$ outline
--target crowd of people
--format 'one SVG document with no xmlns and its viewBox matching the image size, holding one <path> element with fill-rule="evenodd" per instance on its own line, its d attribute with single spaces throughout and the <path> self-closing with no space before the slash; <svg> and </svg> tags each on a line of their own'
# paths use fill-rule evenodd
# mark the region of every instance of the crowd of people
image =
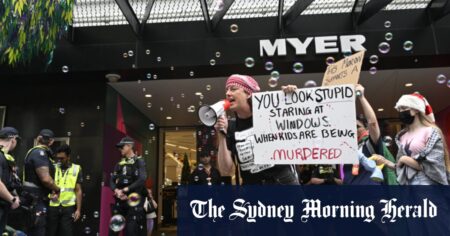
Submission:
<svg viewBox="0 0 450 236">
<path fill-rule="evenodd" d="M 224 117 L 220 117 L 215 125 L 218 135 L 218 152 L 217 165 L 222 175 L 233 175 L 233 168 L 239 168 L 242 184 L 258 184 L 307 185 L 312 184 L 319 185 L 323 184 L 366 185 L 394 184 L 407 185 L 448 185 L 450 174 L 450 162 L 448 150 L 444 135 L 441 130 L 435 123 L 432 109 L 425 97 L 417 93 L 402 95 L 395 105 L 404 128 L 397 134 L 395 140 L 399 150 L 395 158 L 389 151 L 381 137 L 381 132 L 375 112 L 365 96 L 365 88 L 361 85 L 355 85 L 356 94 L 362 108 L 364 119 L 358 118 L 356 124 L 359 149 L 360 163 L 352 165 L 305 165 L 301 166 L 281 165 L 255 165 L 252 158 L 247 158 L 249 154 L 241 155 L 242 146 L 246 145 L 250 142 L 253 126 L 251 97 L 253 93 L 261 91 L 258 83 L 251 76 L 234 74 L 230 76 L 226 82 L 226 98 L 231 104 L 230 109 L 235 115 L 235 119 L 229 120 Z M 292 93 L 298 88 L 294 85 L 281 86 L 284 93 Z M 370 168 L 370 160 L 380 169 L 381 173 L 378 177 L 374 176 L 374 168 Z"/>
<path fill-rule="evenodd" d="M 233 176 L 237 168 L 243 184 L 310 185 L 396 185 L 449 185 L 450 163 L 448 149 L 441 129 L 436 125 L 431 107 L 423 96 L 417 93 L 402 95 L 395 105 L 404 128 L 396 136 L 395 141 L 398 147 L 398 152 L 395 158 L 387 148 L 381 137 L 381 132 L 375 112 L 365 96 L 365 88 L 359 84 L 355 86 L 357 97 L 362 109 L 365 119 L 358 119 L 356 124 L 360 163 L 351 165 L 256 165 L 246 152 L 244 157 L 241 152 L 249 144 L 253 127 L 252 94 L 261 91 L 257 81 L 246 75 L 231 75 L 226 82 L 226 98 L 230 103 L 230 109 L 236 116 L 231 120 L 220 116 L 215 126 L 217 133 L 217 170 L 212 164 L 209 150 L 199 153 L 199 163 L 192 173 L 189 180 L 189 184 L 208 185 L 222 184 L 221 176 Z M 54 132 L 48 129 L 41 130 L 36 139 L 38 144 L 30 149 L 24 158 L 23 179 L 19 178 L 15 159 L 11 154 L 20 139 L 19 133 L 14 127 L 4 127 L 0 132 L 0 232 L 6 232 L 9 212 L 19 208 L 27 212 L 27 227 L 23 230 L 29 235 L 73 235 L 73 223 L 80 219 L 82 202 L 82 186 L 83 180 L 82 167 L 70 161 L 71 150 L 68 145 L 60 145 L 53 154 L 51 147 L 54 142 Z M 144 185 L 147 178 L 145 161 L 135 153 L 135 141 L 129 137 L 125 137 L 115 146 L 121 153 L 122 158 L 116 165 L 111 176 L 110 186 L 116 200 L 112 210 L 113 214 L 123 216 L 125 220 L 125 235 L 146 235 L 152 231 L 157 207 L 151 191 Z M 298 89 L 294 84 L 281 87 L 286 94 Z M 374 176 L 374 166 L 368 165 L 368 160 L 380 169 L 380 175 Z M 110 235 L 117 235 L 119 230 L 111 229 Z M 17 236 L 22 232 L 16 231 Z"/>
<path fill-rule="evenodd" d="M 24 235 L 24 232 L 8 227 L 8 216 L 11 210 L 22 210 L 21 219 L 25 226 L 23 230 L 28 235 L 73 235 L 73 224 L 80 219 L 82 200 L 82 186 L 83 178 L 81 166 L 72 163 L 70 158 L 71 150 L 69 146 L 65 144 L 57 147 L 55 152 L 50 148 L 54 142 L 54 132 L 48 129 L 41 130 L 36 139 L 37 145 L 28 151 L 24 159 L 23 178 L 19 178 L 17 165 L 14 157 L 10 154 L 15 148 L 20 139 L 19 132 L 13 127 L 5 127 L 0 130 L 0 169 L 1 173 L 0 190 L 0 232 L 12 233 L 12 235 Z"/>
</svg>

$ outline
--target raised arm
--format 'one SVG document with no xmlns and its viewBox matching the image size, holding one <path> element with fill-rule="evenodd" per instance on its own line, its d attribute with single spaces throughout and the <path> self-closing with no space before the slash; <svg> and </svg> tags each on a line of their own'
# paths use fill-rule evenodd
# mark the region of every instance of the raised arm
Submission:
<svg viewBox="0 0 450 236">
<path fill-rule="evenodd" d="M 365 118 L 366 118 L 370 137 L 373 143 L 377 143 L 380 137 L 380 130 L 376 115 L 372 107 L 366 98 L 364 93 L 365 89 L 362 85 L 358 84 L 357 86 L 356 84 L 355 90 L 360 92 L 361 95 L 357 97 L 361 104 Z"/>
</svg>

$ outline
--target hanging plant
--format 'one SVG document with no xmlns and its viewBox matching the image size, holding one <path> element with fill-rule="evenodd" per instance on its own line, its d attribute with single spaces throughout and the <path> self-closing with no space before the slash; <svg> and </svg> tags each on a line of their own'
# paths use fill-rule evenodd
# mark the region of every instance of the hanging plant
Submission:
<svg viewBox="0 0 450 236">
<path fill-rule="evenodd" d="M 38 55 L 43 55 L 51 58 L 56 43 L 72 22 L 72 16 L 74 0 L 0 0 L 0 62 L 14 66 L 19 63 L 25 63 L 30 62 L 32 58 Z"/>
</svg>

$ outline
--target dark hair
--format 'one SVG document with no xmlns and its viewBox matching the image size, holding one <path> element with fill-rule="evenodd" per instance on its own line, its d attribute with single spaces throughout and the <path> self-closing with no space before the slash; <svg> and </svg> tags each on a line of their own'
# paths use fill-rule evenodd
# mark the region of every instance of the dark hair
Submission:
<svg viewBox="0 0 450 236">
<path fill-rule="evenodd" d="M 68 157 L 71 153 L 71 150 L 69 146 L 66 144 L 64 144 L 56 148 L 56 153 L 65 153 Z"/>
<path fill-rule="evenodd" d="M 37 140 L 39 144 L 45 145 L 48 146 L 50 144 L 51 140 L 50 138 L 41 136 L 38 136 Z"/>
<path fill-rule="evenodd" d="M 368 127 L 368 123 L 366 119 L 363 115 L 359 115 L 361 116 L 357 116 L 356 120 L 361 122 L 363 124 L 364 128 L 367 128 Z"/>
</svg>

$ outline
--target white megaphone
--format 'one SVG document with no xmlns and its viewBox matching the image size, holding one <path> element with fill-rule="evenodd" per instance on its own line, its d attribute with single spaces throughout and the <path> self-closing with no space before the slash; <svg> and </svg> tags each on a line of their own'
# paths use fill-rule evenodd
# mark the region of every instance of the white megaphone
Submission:
<svg viewBox="0 0 450 236">
<path fill-rule="evenodd" d="M 225 114 L 225 111 L 229 109 L 231 103 L 227 100 L 222 100 L 210 106 L 209 105 L 205 105 L 199 108 L 198 113 L 199 118 L 202 123 L 207 126 L 211 127 L 215 125 L 219 117 Z"/>
</svg>

